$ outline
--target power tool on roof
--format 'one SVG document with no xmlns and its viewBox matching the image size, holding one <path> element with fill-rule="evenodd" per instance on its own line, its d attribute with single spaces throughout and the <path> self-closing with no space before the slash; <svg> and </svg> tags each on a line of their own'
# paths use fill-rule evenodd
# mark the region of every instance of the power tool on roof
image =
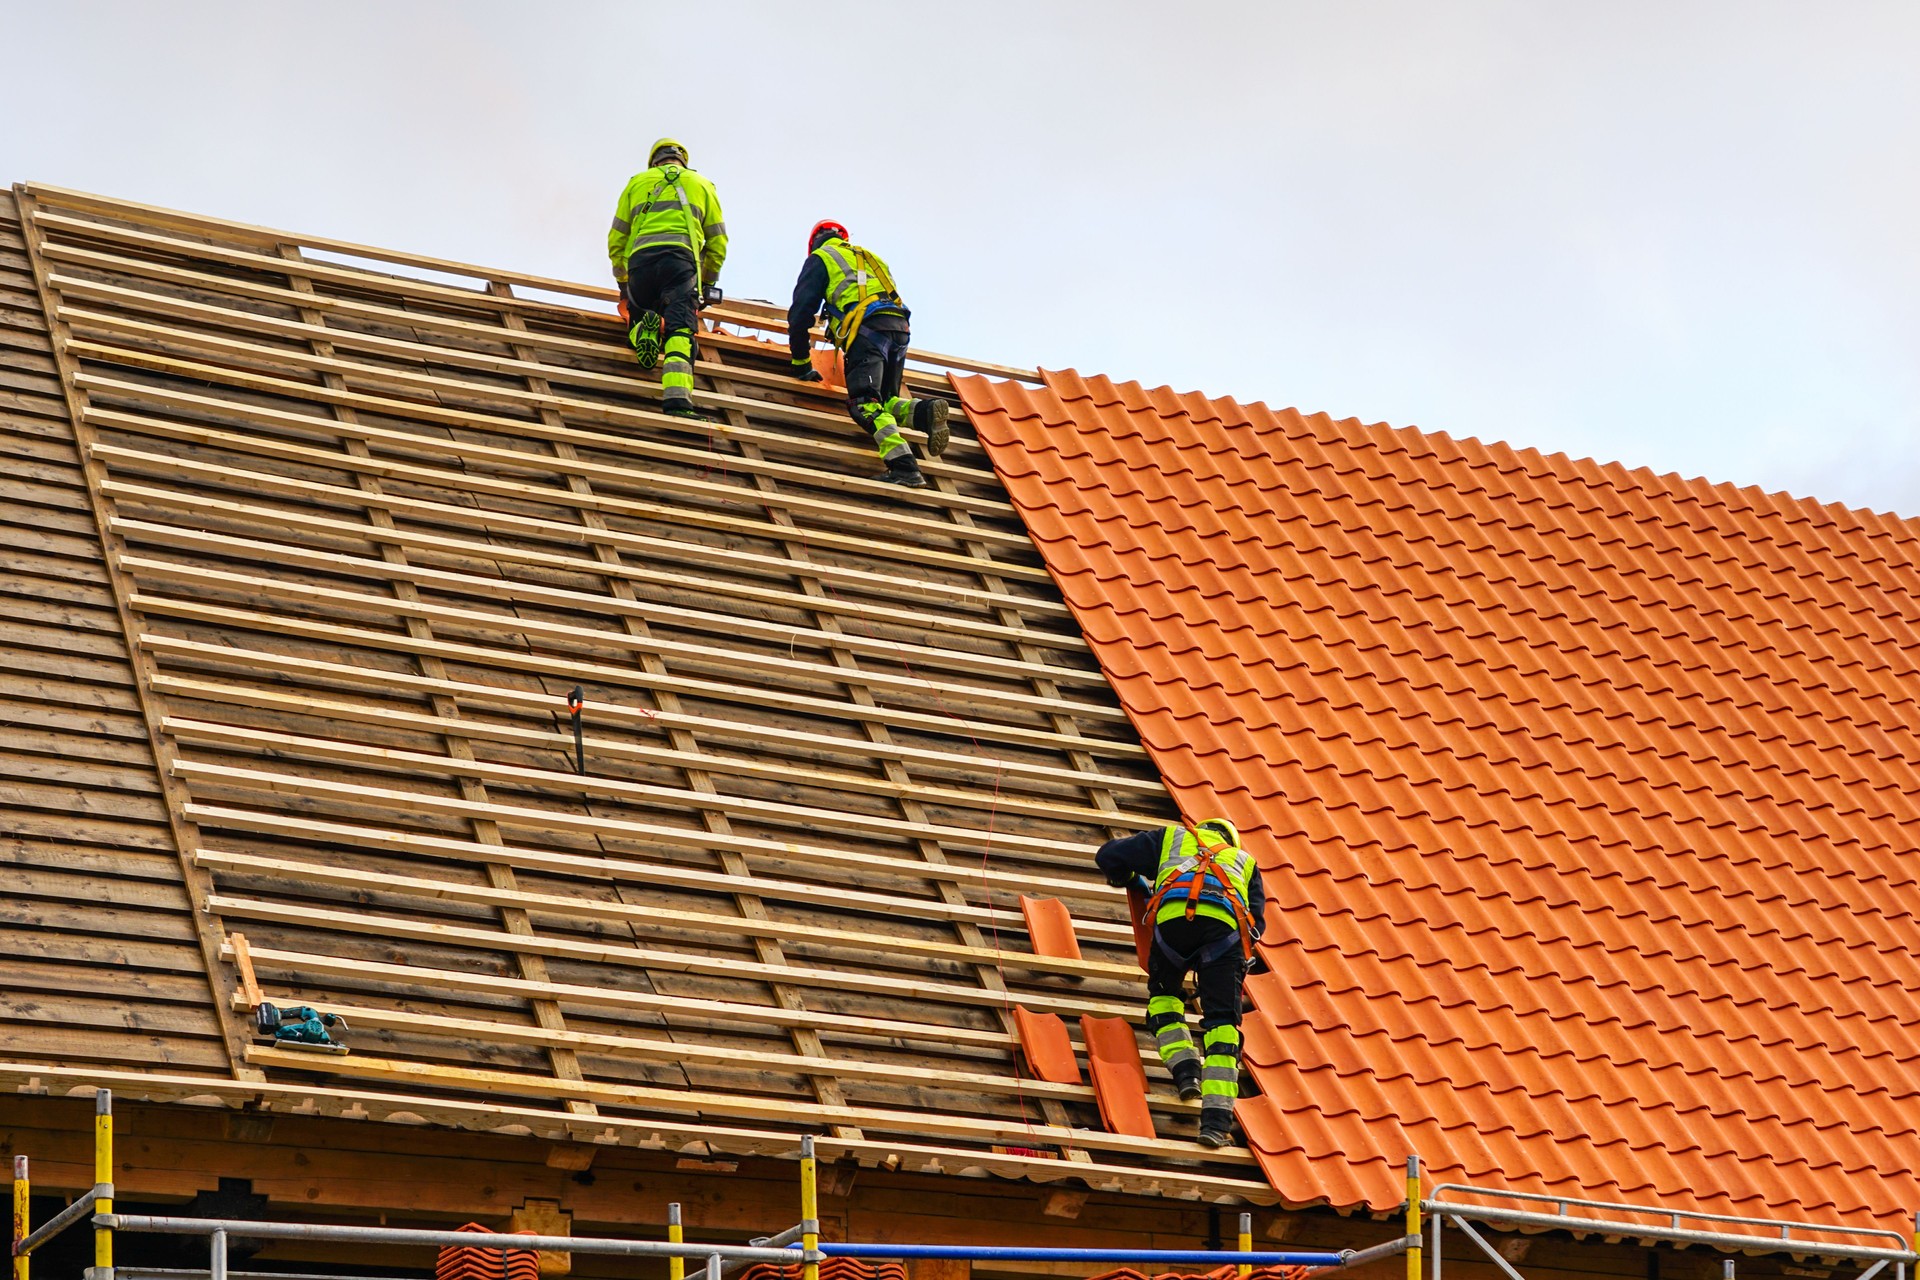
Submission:
<svg viewBox="0 0 1920 1280">
<path fill-rule="evenodd" d="M 305 1051 L 339 1054 L 350 1052 L 337 1036 L 349 1029 L 346 1021 L 336 1014 L 326 1013 L 307 1006 L 284 1008 L 263 1001 L 255 1009 L 255 1027 L 259 1035 L 272 1041 L 276 1046 Z"/>
</svg>

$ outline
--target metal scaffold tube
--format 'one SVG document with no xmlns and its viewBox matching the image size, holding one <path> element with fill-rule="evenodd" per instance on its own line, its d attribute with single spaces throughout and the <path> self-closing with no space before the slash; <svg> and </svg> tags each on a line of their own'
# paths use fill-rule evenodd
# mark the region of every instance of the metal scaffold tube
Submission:
<svg viewBox="0 0 1920 1280">
<path fill-rule="evenodd" d="M 936 1259 L 987 1261 L 1040 1261 L 1108 1263 L 1145 1262 L 1190 1265 L 1246 1264 L 1252 1266 L 1287 1266 L 1339 1267 L 1349 1265 L 1358 1252 L 1258 1252 L 1238 1253 L 1213 1250 L 1167 1250 L 996 1246 L 823 1243 L 819 1249 L 821 1256 L 891 1260 Z M 1385 1247 L 1390 1254 L 1405 1249 L 1405 1240 L 1395 1240 Z"/>
<path fill-rule="evenodd" d="M 1657 1226 L 1614 1220 L 1545 1213 L 1431 1199 L 1422 1203 L 1426 1213 L 1447 1215 L 1464 1230 L 1466 1216 L 1497 1225 L 1532 1227 L 1712 1246 L 1720 1249 L 1799 1253 L 1860 1260 L 1885 1260 L 1901 1263 L 1916 1261 L 1913 1250 L 1846 1244 L 1824 1241 Z M 1640 1207 L 1639 1212 L 1653 1212 Z"/>
<path fill-rule="evenodd" d="M 398 1228 L 114 1214 L 96 1216 L 95 1224 L 119 1231 L 201 1235 L 225 1232 L 230 1238 L 307 1240 L 426 1247 L 476 1247 L 481 1244 L 472 1233 Z M 799 1250 L 711 1244 L 516 1234 L 486 1237 L 484 1248 L 508 1251 L 566 1252 L 626 1256 L 710 1258 L 715 1255 L 748 1261 L 791 1264 L 804 1260 Z"/>
</svg>

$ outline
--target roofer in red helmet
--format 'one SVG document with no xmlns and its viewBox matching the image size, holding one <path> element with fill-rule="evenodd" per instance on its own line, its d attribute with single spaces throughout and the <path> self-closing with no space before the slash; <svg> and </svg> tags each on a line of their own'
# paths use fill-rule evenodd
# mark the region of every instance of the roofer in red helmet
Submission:
<svg viewBox="0 0 1920 1280">
<path fill-rule="evenodd" d="M 1212 1148 L 1230 1143 L 1241 1058 L 1242 986 L 1264 923 L 1265 891 L 1258 865 L 1241 847 L 1236 824 L 1225 817 L 1144 831 L 1104 843 L 1094 859 L 1111 886 L 1138 888 L 1148 896 L 1147 915 L 1155 932 L 1148 967 L 1147 1026 L 1182 1098 L 1202 1103 L 1198 1141 Z M 1193 972 L 1201 1009 L 1201 1047 L 1198 1052 L 1186 1024 L 1185 977 Z"/>
<path fill-rule="evenodd" d="M 828 335 L 843 353 L 850 415 L 871 436 L 888 472 L 881 478 L 906 487 L 923 487 L 926 482 L 902 429 L 909 425 L 926 433 L 928 454 L 939 457 L 948 444 L 947 401 L 937 398 L 914 400 L 900 394 L 910 339 L 909 313 L 884 262 L 872 252 L 850 242 L 845 227 L 823 219 L 809 233 L 808 256 L 796 283 L 788 318 L 792 373 L 805 381 L 822 380 L 811 364 L 811 328 L 816 316 L 825 314 Z"/>
</svg>

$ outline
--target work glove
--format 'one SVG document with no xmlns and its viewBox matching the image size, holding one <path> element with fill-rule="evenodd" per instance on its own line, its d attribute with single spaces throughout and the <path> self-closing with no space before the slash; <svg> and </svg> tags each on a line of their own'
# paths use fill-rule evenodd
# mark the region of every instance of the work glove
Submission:
<svg viewBox="0 0 1920 1280">
<path fill-rule="evenodd" d="M 792 376 L 804 382 L 824 382 L 822 375 L 814 368 L 810 359 L 791 361 L 789 370 Z"/>
</svg>

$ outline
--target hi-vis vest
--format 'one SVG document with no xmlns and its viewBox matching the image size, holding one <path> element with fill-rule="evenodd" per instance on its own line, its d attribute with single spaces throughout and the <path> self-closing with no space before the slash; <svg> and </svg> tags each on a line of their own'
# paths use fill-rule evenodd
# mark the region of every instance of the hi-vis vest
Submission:
<svg viewBox="0 0 1920 1280">
<path fill-rule="evenodd" d="M 1153 916 L 1156 924 L 1183 917 L 1200 916 L 1221 920 L 1245 934 L 1249 927 L 1247 902 L 1256 863 L 1252 856 L 1208 831 L 1198 834 L 1178 825 L 1164 828 L 1152 902 L 1159 904 Z"/>
<path fill-rule="evenodd" d="M 821 260 L 827 272 L 826 302 L 828 331 L 836 346 L 843 351 L 849 349 L 868 315 L 883 311 L 907 314 L 886 264 L 871 251 L 834 237 L 813 252 Z"/>
<path fill-rule="evenodd" d="M 717 273 L 718 262 L 708 260 L 724 257 L 726 230 L 715 189 L 709 181 L 695 171 L 670 162 L 635 175 L 622 193 L 609 234 L 609 255 L 615 266 L 615 275 L 624 278 L 627 260 L 638 251 L 668 247 L 685 248 L 710 276 Z"/>
</svg>

